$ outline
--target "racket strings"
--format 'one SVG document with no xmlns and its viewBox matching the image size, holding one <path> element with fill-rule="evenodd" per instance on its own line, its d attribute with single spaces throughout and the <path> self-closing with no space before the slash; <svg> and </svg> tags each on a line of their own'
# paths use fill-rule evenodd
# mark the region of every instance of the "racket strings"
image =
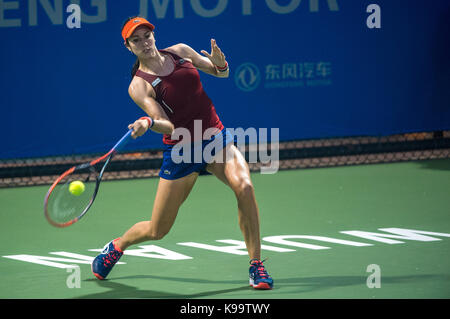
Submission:
<svg viewBox="0 0 450 319">
<path fill-rule="evenodd" d="M 98 174 L 91 166 L 87 169 L 73 174 L 68 175 L 57 184 L 51 193 L 48 202 L 48 208 L 47 208 L 49 216 L 55 223 L 66 223 L 80 216 L 89 205 L 94 194 L 96 186 L 96 179 Z M 80 193 L 70 192 L 70 184 L 75 181 L 82 181 L 84 185 L 84 190 Z"/>
<path fill-rule="evenodd" d="M 53 225 L 59 227 L 67 227 L 80 219 L 89 209 L 94 201 L 104 172 L 106 167 L 116 152 L 126 144 L 131 138 L 132 130 L 129 130 L 116 144 L 109 152 L 98 158 L 90 162 L 82 163 L 71 168 L 58 177 L 47 193 L 44 200 L 44 213 L 48 221 Z M 77 181 L 73 188 L 70 187 L 73 181 Z M 97 171 L 94 166 L 97 166 Z"/>
</svg>

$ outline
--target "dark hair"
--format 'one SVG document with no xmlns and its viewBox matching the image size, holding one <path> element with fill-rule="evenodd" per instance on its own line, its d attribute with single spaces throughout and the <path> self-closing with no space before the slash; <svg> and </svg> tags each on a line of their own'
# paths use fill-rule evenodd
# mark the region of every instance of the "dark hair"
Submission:
<svg viewBox="0 0 450 319">
<path fill-rule="evenodd" d="M 137 58 L 132 68 L 131 75 L 132 79 L 134 77 L 136 73 L 139 68 L 140 64 L 139 59 Z M 121 30 L 123 30 L 123 29 L 127 23 L 131 20 L 140 17 L 138 16 L 132 16 L 125 20 L 125 21 L 122 26 Z M 126 43 L 129 44 L 128 41 L 128 39 L 126 39 Z"/>
</svg>

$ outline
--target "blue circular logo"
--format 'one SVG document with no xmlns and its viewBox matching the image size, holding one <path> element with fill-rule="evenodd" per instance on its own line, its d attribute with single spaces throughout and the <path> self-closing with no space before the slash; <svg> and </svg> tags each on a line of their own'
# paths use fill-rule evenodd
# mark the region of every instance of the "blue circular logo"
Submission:
<svg viewBox="0 0 450 319">
<path fill-rule="evenodd" d="M 251 63 L 244 63 L 239 66 L 235 72 L 235 82 L 238 88 L 244 91 L 251 91 L 255 90 L 258 86 L 260 82 L 261 78 L 260 76 L 260 72 L 258 68 L 255 64 Z"/>
</svg>

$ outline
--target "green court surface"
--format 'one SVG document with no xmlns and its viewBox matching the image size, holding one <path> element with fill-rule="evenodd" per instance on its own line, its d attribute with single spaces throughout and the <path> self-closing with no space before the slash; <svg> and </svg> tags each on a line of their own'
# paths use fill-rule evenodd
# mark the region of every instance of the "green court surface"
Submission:
<svg viewBox="0 0 450 319">
<path fill-rule="evenodd" d="M 49 186 L 0 189 L 1 222 L 0 227 L 0 298 L 243 298 L 247 299 L 266 298 L 450 298 L 450 159 L 414 162 L 284 171 L 272 175 L 252 174 L 261 217 L 262 243 L 272 250 L 263 249 L 262 256 L 269 259 L 264 263 L 276 283 L 272 291 L 255 291 L 248 286 L 248 256 L 236 254 L 241 250 L 232 249 L 243 240 L 237 221 L 236 201 L 233 192 L 213 176 L 200 176 L 189 198 L 183 205 L 171 233 L 161 240 L 130 247 L 131 253 L 124 256 L 105 281 L 99 281 L 91 273 L 89 259 L 98 253 L 89 249 L 100 249 L 110 240 L 121 235 L 136 222 L 149 219 L 158 179 L 146 179 L 103 182 L 93 207 L 81 221 L 65 229 L 54 228 L 48 224 L 43 215 L 43 198 Z M 228 252 L 192 246 L 200 244 L 216 247 L 230 247 Z M 349 234 L 344 231 L 363 231 L 365 238 Z M 77 270 L 67 265 L 79 265 L 80 282 L 77 289 Z M 368 238 L 368 233 L 378 233 L 375 237 Z M 235 240 L 222 243 L 217 240 Z"/>
</svg>

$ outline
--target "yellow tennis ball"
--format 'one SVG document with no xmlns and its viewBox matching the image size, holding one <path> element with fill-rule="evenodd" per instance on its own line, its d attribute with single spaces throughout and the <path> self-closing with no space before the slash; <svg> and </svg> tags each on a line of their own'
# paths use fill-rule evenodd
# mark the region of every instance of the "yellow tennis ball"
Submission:
<svg viewBox="0 0 450 319">
<path fill-rule="evenodd" d="M 85 190 L 85 186 L 83 182 L 79 181 L 74 181 L 70 183 L 69 187 L 69 191 L 72 195 L 76 196 L 80 196 L 84 191 Z"/>
</svg>

